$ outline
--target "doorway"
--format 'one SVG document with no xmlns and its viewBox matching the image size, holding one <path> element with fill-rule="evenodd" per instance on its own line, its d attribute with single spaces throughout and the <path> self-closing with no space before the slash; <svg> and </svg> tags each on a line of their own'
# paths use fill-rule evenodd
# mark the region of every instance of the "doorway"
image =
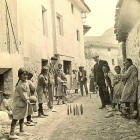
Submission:
<svg viewBox="0 0 140 140">
<path fill-rule="evenodd" d="M 44 59 L 42 59 L 42 67 L 45 66 L 49 65 L 48 64 L 48 60 Z"/>
<path fill-rule="evenodd" d="M 0 91 L 3 91 L 4 91 L 4 75 L 2 74 L 0 74 Z M 0 105 L 3 99 L 3 97 L 2 92 L 0 92 Z"/>
<path fill-rule="evenodd" d="M 64 59 L 63 64 L 64 73 L 67 75 L 71 75 L 71 61 L 65 61 Z"/>
</svg>

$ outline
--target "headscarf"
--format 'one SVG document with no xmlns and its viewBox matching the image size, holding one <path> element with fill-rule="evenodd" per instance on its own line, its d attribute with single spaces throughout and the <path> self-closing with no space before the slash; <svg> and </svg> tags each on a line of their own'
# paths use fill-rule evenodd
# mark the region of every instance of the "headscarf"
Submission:
<svg viewBox="0 0 140 140">
<path fill-rule="evenodd" d="M 44 73 L 46 69 L 47 70 L 48 69 L 49 71 L 49 67 L 47 66 L 43 66 L 41 70 L 41 71 L 40 75 Z"/>
</svg>

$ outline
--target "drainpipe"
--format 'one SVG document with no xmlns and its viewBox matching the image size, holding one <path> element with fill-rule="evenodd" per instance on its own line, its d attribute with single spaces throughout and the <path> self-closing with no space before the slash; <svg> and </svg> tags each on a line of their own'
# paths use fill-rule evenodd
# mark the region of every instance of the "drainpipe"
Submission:
<svg viewBox="0 0 140 140">
<path fill-rule="evenodd" d="M 126 59 L 126 42 L 122 42 L 122 50 L 123 60 Z"/>
<path fill-rule="evenodd" d="M 56 53 L 57 55 L 57 45 L 56 32 L 56 23 L 55 18 L 56 20 L 55 16 L 56 18 L 55 9 L 55 5 L 54 0 L 51 0 L 51 5 L 52 19 L 52 34 L 53 40 L 53 44 L 54 52 L 53 50 L 54 57 Z"/>
</svg>

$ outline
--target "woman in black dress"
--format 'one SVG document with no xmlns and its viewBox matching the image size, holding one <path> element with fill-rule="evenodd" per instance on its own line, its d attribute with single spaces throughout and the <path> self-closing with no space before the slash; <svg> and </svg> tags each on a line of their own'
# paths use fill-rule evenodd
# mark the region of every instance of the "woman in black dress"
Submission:
<svg viewBox="0 0 140 140">
<path fill-rule="evenodd" d="M 90 88 L 89 86 L 90 92 L 94 93 L 95 92 L 94 79 L 94 69 L 92 67 L 91 72 L 89 76 L 90 82 Z"/>
</svg>

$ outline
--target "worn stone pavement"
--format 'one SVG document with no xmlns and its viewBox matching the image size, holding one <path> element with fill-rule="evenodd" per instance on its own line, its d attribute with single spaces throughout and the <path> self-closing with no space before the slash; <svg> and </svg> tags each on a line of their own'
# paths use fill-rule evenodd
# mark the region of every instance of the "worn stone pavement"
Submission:
<svg viewBox="0 0 140 140">
<path fill-rule="evenodd" d="M 66 105 L 61 105 L 57 106 L 55 105 L 57 112 L 46 112 L 50 115 L 49 116 L 45 118 L 37 118 L 36 116 L 35 120 L 38 122 L 36 126 L 27 126 L 26 125 L 25 130 L 31 134 L 30 136 L 25 136 L 25 135 L 20 137 L 19 140 L 140 140 L 140 126 L 136 124 L 136 120 L 129 120 L 117 115 L 114 116 L 109 118 L 105 118 L 106 113 L 107 115 L 107 111 L 106 109 L 102 109 L 102 110 L 98 109 L 100 105 L 100 100 L 98 94 L 92 94 L 92 99 L 88 96 L 80 97 L 77 101 L 76 99 L 73 103 L 69 103 Z M 73 114 L 67 115 L 67 105 L 69 105 L 73 106 L 74 104 L 79 106 L 82 104 L 84 109 L 84 113 L 83 115 L 75 116 Z M 78 95 L 74 95 L 78 97 L 80 96 Z M 15 131 L 18 132 L 18 129 Z"/>
</svg>

